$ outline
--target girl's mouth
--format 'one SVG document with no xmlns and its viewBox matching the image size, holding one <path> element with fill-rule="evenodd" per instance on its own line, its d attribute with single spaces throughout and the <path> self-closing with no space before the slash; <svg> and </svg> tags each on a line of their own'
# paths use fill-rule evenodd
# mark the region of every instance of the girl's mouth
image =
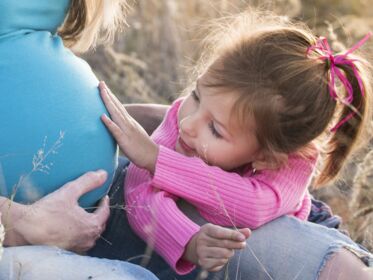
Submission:
<svg viewBox="0 0 373 280">
<path fill-rule="evenodd" d="M 182 149 L 187 152 L 192 152 L 195 150 L 189 146 L 183 141 L 181 137 L 179 137 L 178 141 Z"/>
</svg>

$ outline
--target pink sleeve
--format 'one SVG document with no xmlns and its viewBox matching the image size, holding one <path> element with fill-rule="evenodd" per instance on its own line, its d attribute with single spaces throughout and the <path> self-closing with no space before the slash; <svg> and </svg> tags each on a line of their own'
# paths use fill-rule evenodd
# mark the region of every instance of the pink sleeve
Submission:
<svg viewBox="0 0 373 280">
<path fill-rule="evenodd" d="M 194 223 L 179 210 L 175 202 L 175 197 L 166 192 L 152 187 L 149 181 L 131 188 L 125 188 L 126 194 L 126 205 L 128 213 L 128 219 L 132 228 L 136 233 L 159 253 L 178 274 L 186 274 L 195 268 L 195 265 L 185 260 L 181 259 L 186 246 L 193 235 L 199 231 L 200 227 Z"/>
<path fill-rule="evenodd" d="M 311 210 L 311 206 L 312 202 L 311 201 L 311 197 L 309 191 L 307 191 L 305 195 L 301 204 L 302 204 L 302 208 L 297 212 L 295 214 L 296 217 L 302 220 L 307 220 L 309 216 Z"/>
<path fill-rule="evenodd" d="M 195 157 L 187 157 L 167 148 L 160 146 L 159 154 L 157 160 L 155 173 L 153 177 L 153 185 L 186 200 L 197 207 L 203 217 L 210 222 L 224 226 L 250 227 L 254 229 L 284 214 L 294 214 L 300 207 L 312 174 L 314 161 L 297 158 L 290 158 L 287 166 L 275 171 L 263 171 L 253 176 L 241 176 L 237 173 L 225 171 L 217 167 L 208 165 L 200 159 Z"/>
</svg>

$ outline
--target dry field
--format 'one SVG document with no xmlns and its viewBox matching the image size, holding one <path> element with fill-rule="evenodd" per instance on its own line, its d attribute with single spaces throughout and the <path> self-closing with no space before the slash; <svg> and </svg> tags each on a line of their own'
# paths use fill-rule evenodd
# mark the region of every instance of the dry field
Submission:
<svg viewBox="0 0 373 280">
<path fill-rule="evenodd" d="M 317 0 L 312 1 L 300 0 L 249 1 L 239 0 L 138 0 L 133 3 L 128 18 L 128 26 L 123 33 L 119 35 L 114 47 L 99 47 L 94 54 L 86 57 L 93 67 L 97 75 L 107 83 L 123 102 L 145 102 L 168 103 L 178 96 L 188 81 L 188 74 L 200 54 L 206 23 L 211 19 L 242 11 L 251 6 L 258 6 L 275 11 L 281 15 L 304 21 L 319 34 L 323 34 L 335 39 L 342 44 L 350 46 L 373 28 L 373 0 L 331 0 L 327 1 Z M 314 192 L 315 196 L 329 202 L 334 212 L 343 217 L 344 226 L 354 238 L 372 250 L 373 246 L 373 152 L 368 147 L 351 161 L 339 182 Z M 373 41 L 362 48 L 373 56 Z M 338 48 L 338 42 L 333 45 Z"/>
</svg>

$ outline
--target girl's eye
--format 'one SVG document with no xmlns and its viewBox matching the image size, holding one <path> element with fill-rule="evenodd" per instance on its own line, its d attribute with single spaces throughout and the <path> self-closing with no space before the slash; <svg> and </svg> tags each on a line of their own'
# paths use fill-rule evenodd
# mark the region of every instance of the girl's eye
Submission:
<svg viewBox="0 0 373 280">
<path fill-rule="evenodd" d="M 220 139 L 221 137 L 222 139 L 222 135 L 216 130 L 214 125 L 213 122 L 211 122 L 209 123 L 209 127 L 211 131 L 211 132 L 214 136 L 215 137 Z"/>
<path fill-rule="evenodd" d="M 199 102 L 200 100 L 195 90 L 193 90 L 191 94 L 193 98 L 196 102 Z"/>
</svg>

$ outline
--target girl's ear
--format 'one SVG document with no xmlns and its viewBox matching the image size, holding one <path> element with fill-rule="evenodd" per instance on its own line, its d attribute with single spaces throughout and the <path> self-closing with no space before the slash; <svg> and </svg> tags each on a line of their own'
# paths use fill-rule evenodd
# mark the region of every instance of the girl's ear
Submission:
<svg viewBox="0 0 373 280">
<path fill-rule="evenodd" d="M 288 155 L 284 153 L 277 152 L 273 152 L 269 153 L 260 152 L 260 153 L 256 160 L 252 162 L 252 167 L 257 170 L 262 170 L 267 169 L 274 170 L 280 168 L 283 164 L 287 162 L 288 158 Z"/>
</svg>

